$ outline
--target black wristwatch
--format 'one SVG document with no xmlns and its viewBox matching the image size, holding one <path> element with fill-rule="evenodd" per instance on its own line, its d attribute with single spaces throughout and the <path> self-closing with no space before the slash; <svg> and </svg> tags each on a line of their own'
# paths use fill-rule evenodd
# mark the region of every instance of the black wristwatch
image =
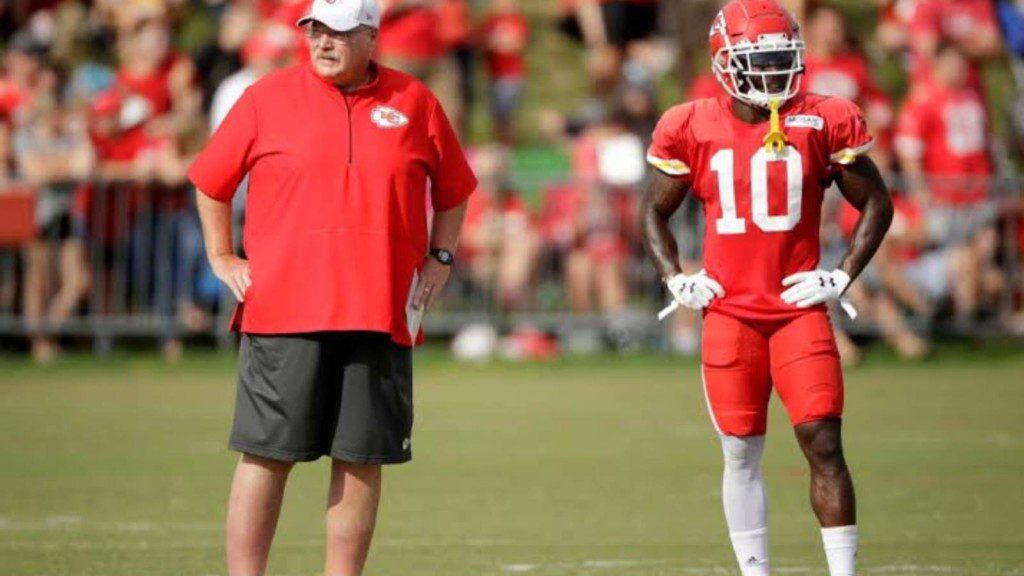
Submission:
<svg viewBox="0 0 1024 576">
<path fill-rule="evenodd" d="M 455 260 L 454 255 L 449 250 L 441 248 L 434 248 L 429 251 L 430 256 L 434 258 L 441 264 L 445 266 L 452 266 Z"/>
</svg>

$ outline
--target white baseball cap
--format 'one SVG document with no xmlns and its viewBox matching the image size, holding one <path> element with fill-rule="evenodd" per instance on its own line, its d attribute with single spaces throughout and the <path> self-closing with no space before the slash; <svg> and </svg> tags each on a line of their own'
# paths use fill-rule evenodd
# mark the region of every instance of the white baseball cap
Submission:
<svg viewBox="0 0 1024 576">
<path fill-rule="evenodd" d="M 336 31 L 345 32 L 356 28 L 362 24 L 376 29 L 380 27 L 381 12 L 376 0 L 314 0 L 309 13 L 298 21 L 296 25 L 303 26 L 313 21 L 319 22 Z"/>
</svg>

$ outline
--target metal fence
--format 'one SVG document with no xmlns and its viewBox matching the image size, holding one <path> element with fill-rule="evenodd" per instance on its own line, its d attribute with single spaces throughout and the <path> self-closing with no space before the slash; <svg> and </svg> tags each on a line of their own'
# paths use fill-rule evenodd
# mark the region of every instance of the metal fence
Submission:
<svg viewBox="0 0 1024 576">
<path fill-rule="evenodd" d="M 199 223 L 191 190 L 100 181 L 85 188 L 39 193 L 17 188 L 0 193 L 0 336 L 84 336 L 98 352 L 108 351 L 118 337 L 143 337 L 173 340 L 200 333 L 224 344 L 231 342 L 225 327 L 234 302 L 218 283 L 206 263 Z M 548 332 L 566 334 L 582 329 L 628 334 L 634 342 L 657 343 L 663 332 L 653 315 L 666 301 L 654 268 L 643 258 L 636 222 L 639 191 L 532 177 L 525 185 L 538 191 L 518 224 L 505 220 L 508 249 L 531 259 L 517 281 L 523 294 L 516 294 L 505 279 L 500 245 L 477 246 L 469 238 L 443 302 L 426 318 L 425 329 L 433 335 L 449 335 L 470 324 L 485 323 L 502 330 L 527 324 Z M 1024 182 L 1014 177 L 991 181 L 989 205 L 1000 237 L 998 261 L 1007 284 L 1002 296 L 987 312 L 988 323 L 939 325 L 939 329 L 998 332 L 1002 325 L 998 320 L 1012 314 L 1022 291 L 1019 224 Z M 698 210 L 680 218 L 678 226 L 691 245 L 701 224 Z M 967 215 L 951 210 L 952 220 L 934 226 L 957 226 Z M 871 332 L 870 324 L 853 324 L 851 329 Z M 699 261 L 699 253 L 691 250 L 690 257 Z"/>
</svg>

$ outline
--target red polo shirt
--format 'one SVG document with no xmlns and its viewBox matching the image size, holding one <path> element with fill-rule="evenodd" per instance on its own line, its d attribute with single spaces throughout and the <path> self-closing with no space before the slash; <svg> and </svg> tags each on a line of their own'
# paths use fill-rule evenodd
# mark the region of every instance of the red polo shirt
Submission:
<svg viewBox="0 0 1024 576">
<path fill-rule="evenodd" d="M 240 329 L 247 333 L 272 334 L 323 331 L 373 331 L 389 333 L 396 344 L 411 345 L 404 310 L 414 271 L 421 266 L 428 248 L 428 197 L 434 210 L 445 211 L 465 202 L 477 184 L 455 134 L 436 98 L 422 83 L 398 71 L 379 66 L 374 82 L 348 94 L 317 76 L 308 63 L 270 73 L 244 93 L 189 170 L 189 177 L 199 190 L 218 201 L 228 202 L 245 174 L 250 174 L 244 241 L 254 283 L 246 294 Z"/>
</svg>

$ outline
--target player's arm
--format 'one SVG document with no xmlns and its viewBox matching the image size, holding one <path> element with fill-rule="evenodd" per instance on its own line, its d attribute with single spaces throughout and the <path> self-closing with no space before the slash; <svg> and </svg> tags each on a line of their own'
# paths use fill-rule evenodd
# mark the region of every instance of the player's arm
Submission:
<svg viewBox="0 0 1024 576">
<path fill-rule="evenodd" d="M 248 262 L 235 255 L 232 243 L 232 200 L 244 176 L 252 171 L 255 161 L 255 150 L 258 143 L 258 121 L 256 113 L 254 88 L 249 88 L 236 102 L 195 160 L 186 175 L 196 188 L 196 202 L 208 258 L 213 272 L 232 292 L 239 302 L 243 301 L 245 293 L 252 283 Z"/>
<path fill-rule="evenodd" d="M 839 267 L 853 280 L 863 271 L 880 246 L 892 222 L 894 211 L 891 197 L 886 185 L 875 163 L 868 156 L 860 156 L 836 175 L 836 182 L 842 194 L 860 213 L 849 248 Z"/>
<path fill-rule="evenodd" d="M 659 320 L 665 317 L 681 306 L 694 310 L 701 310 L 709 306 L 713 299 L 725 297 L 725 292 L 721 285 L 702 271 L 693 275 L 684 274 L 679 263 L 678 244 L 670 229 L 669 221 L 682 203 L 690 189 L 690 184 L 680 179 L 653 169 L 641 207 L 641 228 L 645 246 L 674 300 L 673 304 L 659 314 Z"/>
<path fill-rule="evenodd" d="M 207 256 L 214 274 L 229 288 L 239 302 L 244 301 L 244 295 L 251 283 L 249 263 L 235 255 L 232 242 L 232 208 L 230 202 L 224 202 L 213 198 L 198 189 L 196 195 L 197 210 L 200 220 Z"/>
<path fill-rule="evenodd" d="M 682 273 L 678 255 L 678 245 L 668 223 L 684 200 L 690 188 L 690 184 L 678 178 L 673 177 L 655 169 L 649 179 L 641 205 L 641 228 L 646 251 L 652 259 L 662 278 L 666 280 Z"/>
<path fill-rule="evenodd" d="M 595 0 L 582 0 L 576 3 L 576 17 L 581 29 L 582 35 L 587 46 L 602 46 L 607 44 L 606 28 L 604 22 L 600 6 Z"/>
<path fill-rule="evenodd" d="M 651 172 L 641 205 L 640 227 L 645 247 L 673 298 L 673 303 L 659 314 L 659 319 L 663 319 L 681 306 L 697 311 L 706 308 L 716 298 L 723 298 L 725 293 L 721 285 L 702 270 L 695 275 L 687 275 L 682 272 L 678 256 L 678 246 L 669 225 L 669 221 L 685 199 L 692 186 L 691 170 L 687 162 L 688 154 L 687 136 L 693 113 L 692 105 L 683 105 L 672 108 L 660 120 L 653 134 L 653 141 L 647 155 L 648 162 L 654 168 Z"/>
<path fill-rule="evenodd" d="M 431 249 L 442 249 L 454 254 L 456 252 L 469 201 L 465 200 L 455 206 L 442 210 L 436 210 L 433 215 L 431 227 L 430 244 Z M 413 304 L 416 309 L 428 308 L 434 303 L 450 277 L 451 269 L 450 265 L 441 264 L 435 257 L 428 257 L 419 271 L 420 281 L 413 299 Z"/>
</svg>

